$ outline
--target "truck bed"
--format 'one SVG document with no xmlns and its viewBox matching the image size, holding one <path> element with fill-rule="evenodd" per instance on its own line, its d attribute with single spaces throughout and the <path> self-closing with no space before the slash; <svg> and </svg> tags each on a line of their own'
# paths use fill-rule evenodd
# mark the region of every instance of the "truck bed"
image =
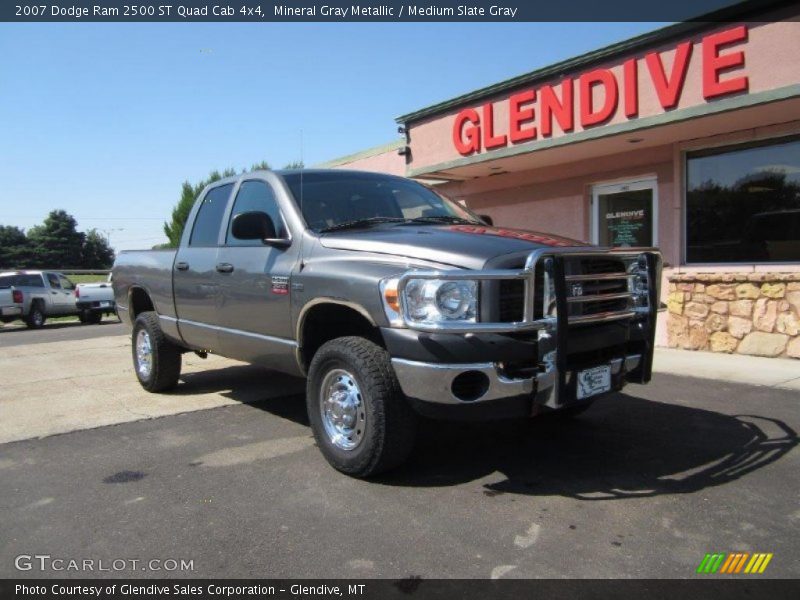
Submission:
<svg viewBox="0 0 800 600">
<path fill-rule="evenodd" d="M 120 252 L 115 262 L 113 287 L 115 300 L 120 311 L 126 311 L 129 303 L 129 292 L 132 286 L 138 286 L 147 291 L 159 315 L 176 318 L 175 308 L 172 293 L 172 271 L 177 250 L 173 249 L 147 250 L 125 251 Z"/>
</svg>

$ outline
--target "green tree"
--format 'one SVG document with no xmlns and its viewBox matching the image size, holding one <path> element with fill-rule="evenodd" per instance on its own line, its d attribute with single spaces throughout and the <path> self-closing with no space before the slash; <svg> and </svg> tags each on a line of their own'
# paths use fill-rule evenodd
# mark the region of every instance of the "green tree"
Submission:
<svg viewBox="0 0 800 600">
<path fill-rule="evenodd" d="M 0 226 L 0 269 L 25 268 L 30 261 L 30 245 L 25 233 L 21 228 L 14 226 Z"/>
<path fill-rule="evenodd" d="M 42 225 L 31 228 L 27 235 L 31 246 L 31 266 L 41 268 L 76 268 L 81 266 L 85 235 L 77 230 L 75 219 L 64 210 L 52 210 Z"/>
<path fill-rule="evenodd" d="M 107 269 L 111 267 L 114 261 L 115 255 L 113 250 L 109 247 L 107 239 L 99 232 L 94 228 L 85 233 L 85 238 L 82 255 L 82 267 L 89 269 Z"/>
<path fill-rule="evenodd" d="M 169 241 L 168 247 L 178 247 L 188 216 L 195 201 L 205 187 L 209 184 L 229 176 L 237 174 L 233 169 L 226 169 L 221 173 L 216 170 L 210 173 L 207 178 L 193 185 L 189 182 L 185 181 L 182 186 L 181 196 L 172 213 L 170 222 L 164 224 L 164 232 Z"/>
<path fill-rule="evenodd" d="M 249 171 L 264 170 L 268 170 L 271 168 L 270 167 L 267 161 L 262 161 L 252 165 Z M 244 169 L 243 172 L 245 172 Z"/>
<path fill-rule="evenodd" d="M 284 169 L 304 169 L 305 167 L 304 162 L 301 160 L 295 160 L 297 161 L 292 161 L 288 163 L 284 166 Z"/>
</svg>

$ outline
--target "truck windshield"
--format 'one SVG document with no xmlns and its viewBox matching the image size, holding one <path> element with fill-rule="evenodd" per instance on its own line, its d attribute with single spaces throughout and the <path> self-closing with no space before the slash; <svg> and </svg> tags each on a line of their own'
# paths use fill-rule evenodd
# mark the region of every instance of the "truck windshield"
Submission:
<svg viewBox="0 0 800 600">
<path fill-rule="evenodd" d="M 350 224 L 367 225 L 371 224 L 408 222 L 438 224 L 449 222 L 482 223 L 478 217 L 462 206 L 443 197 L 422 185 L 410 180 L 377 174 L 346 172 L 310 172 L 291 172 L 283 175 L 309 227 L 316 232 L 340 229 Z"/>
</svg>

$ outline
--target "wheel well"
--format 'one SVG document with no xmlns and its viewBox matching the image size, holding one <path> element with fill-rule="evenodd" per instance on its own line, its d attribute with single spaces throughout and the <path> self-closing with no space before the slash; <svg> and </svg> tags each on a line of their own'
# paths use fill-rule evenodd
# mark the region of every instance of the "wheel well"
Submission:
<svg viewBox="0 0 800 600">
<path fill-rule="evenodd" d="M 336 338 L 346 336 L 358 336 L 366 338 L 383 347 L 383 341 L 379 331 L 366 317 L 356 310 L 347 306 L 331 303 L 325 303 L 312 307 L 303 318 L 298 341 L 300 345 L 300 355 L 304 369 L 307 369 L 318 349 L 325 343 Z"/>
<path fill-rule="evenodd" d="M 154 306 L 149 296 L 145 290 L 141 288 L 133 288 L 130 293 L 129 311 L 131 322 L 135 321 L 138 315 L 146 311 L 150 311 L 154 310 Z"/>
</svg>

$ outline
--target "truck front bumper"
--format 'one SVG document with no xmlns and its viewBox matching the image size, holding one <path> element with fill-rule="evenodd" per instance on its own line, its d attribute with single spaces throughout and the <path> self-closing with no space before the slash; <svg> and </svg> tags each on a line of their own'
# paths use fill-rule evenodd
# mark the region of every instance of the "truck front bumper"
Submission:
<svg viewBox="0 0 800 600">
<path fill-rule="evenodd" d="M 505 373 L 501 363 L 446 364 L 421 362 L 394 358 L 392 363 L 403 393 L 411 400 L 420 402 L 424 405 L 455 408 L 482 405 L 488 408 L 505 400 L 514 401 L 516 407 L 513 412 L 518 417 L 522 411 L 533 415 L 541 410 L 556 409 L 578 402 L 575 392 L 578 369 L 571 369 L 559 374 L 554 362 L 545 363 L 544 369 L 528 377 L 510 376 Z M 632 354 L 610 359 L 606 364 L 610 367 L 611 379 L 610 392 L 617 391 L 624 386 L 626 374 L 638 368 L 642 361 L 642 354 Z M 499 411 L 498 416 L 511 416 L 505 411 Z"/>
</svg>

